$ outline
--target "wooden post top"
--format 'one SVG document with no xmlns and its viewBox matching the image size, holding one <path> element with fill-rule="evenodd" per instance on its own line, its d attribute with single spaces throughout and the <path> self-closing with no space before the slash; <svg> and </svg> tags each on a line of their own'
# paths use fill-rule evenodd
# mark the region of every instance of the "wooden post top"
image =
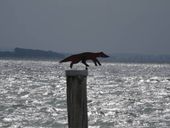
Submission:
<svg viewBox="0 0 170 128">
<path fill-rule="evenodd" d="M 87 76 L 88 75 L 88 71 L 86 70 L 66 70 L 66 76 Z"/>
</svg>

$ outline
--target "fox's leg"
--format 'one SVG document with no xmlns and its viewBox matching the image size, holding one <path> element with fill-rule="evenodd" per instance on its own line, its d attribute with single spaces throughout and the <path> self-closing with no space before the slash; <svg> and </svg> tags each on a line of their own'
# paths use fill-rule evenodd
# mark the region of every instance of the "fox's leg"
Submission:
<svg viewBox="0 0 170 128">
<path fill-rule="evenodd" d="M 95 59 L 95 60 L 101 67 L 101 64 L 98 59 Z"/>
<path fill-rule="evenodd" d="M 73 64 L 75 64 L 79 62 L 79 60 L 74 60 L 76 61 L 72 61 L 70 65 L 70 68 L 74 67 L 73 66 Z"/>
<path fill-rule="evenodd" d="M 70 64 L 70 68 L 72 68 L 74 63 L 73 62 Z"/>
<path fill-rule="evenodd" d="M 97 66 L 97 61 L 95 60 L 91 60 L 94 62 L 95 66 Z"/>
<path fill-rule="evenodd" d="M 73 66 L 73 64 L 79 63 L 77 62 L 71 62 L 70 67 L 71 69 Z"/>
<path fill-rule="evenodd" d="M 84 60 L 83 58 L 82 62 L 86 67 L 86 68 L 90 66 L 87 64 L 85 58 Z"/>
</svg>

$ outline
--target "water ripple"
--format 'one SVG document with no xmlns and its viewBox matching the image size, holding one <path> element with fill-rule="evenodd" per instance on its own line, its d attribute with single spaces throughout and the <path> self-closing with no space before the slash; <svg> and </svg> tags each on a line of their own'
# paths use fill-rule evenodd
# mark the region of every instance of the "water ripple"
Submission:
<svg viewBox="0 0 170 128">
<path fill-rule="evenodd" d="M 89 127 L 92 128 L 135 128 L 170 128 L 170 65 L 148 64 L 122 64 L 104 63 L 102 67 L 97 68 L 93 66 L 90 67 L 89 71 L 87 91 L 88 95 L 88 107 Z M 67 126 L 66 92 L 66 83 L 64 70 L 66 70 L 69 64 L 60 65 L 56 62 L 50 61 L 28 61 L 6 60 L 0 60 L 0 127 L 5 128 L 56 128 L 66 128 Z M 78 64 L 77 69 L 85 68 L 79 65 Z"/>
</svg>

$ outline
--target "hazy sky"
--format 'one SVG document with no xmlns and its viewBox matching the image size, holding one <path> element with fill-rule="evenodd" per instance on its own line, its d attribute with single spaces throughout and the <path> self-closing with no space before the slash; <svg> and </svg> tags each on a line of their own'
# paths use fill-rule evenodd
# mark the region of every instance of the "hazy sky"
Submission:
<svg viewBox="0 0 170 128">
<path fill-rule="evenodd" d="M 170 0 L 0 0 L 0 49 L 11 49 L 17 47 L 50 50 L 61 52 L 71 52 L 96 51 L 104 51 L 107 53 L 136 53 L 159 54 L 170 54 Z"/>
</svg>

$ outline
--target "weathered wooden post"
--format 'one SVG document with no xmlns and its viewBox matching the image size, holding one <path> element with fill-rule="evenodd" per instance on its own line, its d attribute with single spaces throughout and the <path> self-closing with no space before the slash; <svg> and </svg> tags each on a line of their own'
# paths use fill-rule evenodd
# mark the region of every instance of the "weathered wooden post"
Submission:
<svg viewBox="0 0 170 128">
<path fill-rule="evenodd" d="M 68 124 L 69 128 L 88 128 L 88 123 L 87 106 L 87 92 L 86 88 L 87 84 L 87 79 L 88 71 L 86 70 L 68 70 L 66 71 L 67 89 L 67 102 L 68 120 Z"/>
</svg>

